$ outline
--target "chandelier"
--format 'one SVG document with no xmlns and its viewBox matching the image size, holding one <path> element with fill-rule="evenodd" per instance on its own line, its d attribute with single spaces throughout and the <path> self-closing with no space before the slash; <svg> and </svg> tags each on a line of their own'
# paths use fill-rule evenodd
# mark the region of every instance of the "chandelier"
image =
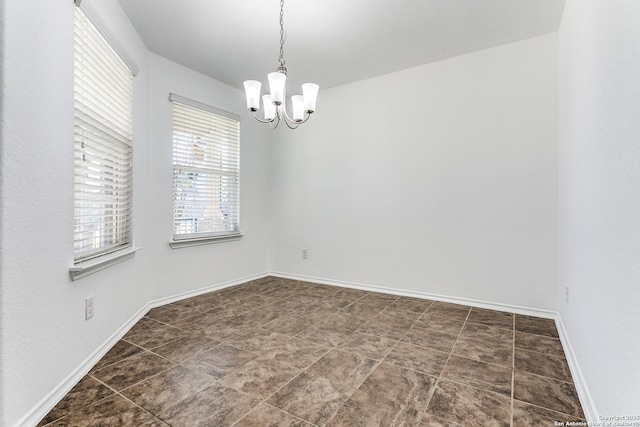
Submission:
<svg viewBox="0 0 640 427">
<path fill-rule="evenodd" d="M 258 117 L 256 113 L 260 107 L 261 82 L 256 80 L 248 80 L 243 83 L 247 102 L 247 109 L 252 112 L 255 118 L 262 123 L 269 123 L 274 130 L 282 120 L 289 128 L 294 129 L 300 124 L 306 122 L 315 110 L 319 85 L 312 83 L 306 83 L 302 85 L 303 95 L 297 95 L 291 96 L 291 117 L 287 111 L 285 90 L 286 86 L 287 67 L 285 67 L 284 52 L 284 46 L 286 35 L 284 28 L 284 0 L 280 0 L 280 41 L 279 64 L 276 71 L 268 74 L 268 78 L 270 93 L 262 96 L 262 101 L 264 109 L 264 119 Z"/>
</svg>

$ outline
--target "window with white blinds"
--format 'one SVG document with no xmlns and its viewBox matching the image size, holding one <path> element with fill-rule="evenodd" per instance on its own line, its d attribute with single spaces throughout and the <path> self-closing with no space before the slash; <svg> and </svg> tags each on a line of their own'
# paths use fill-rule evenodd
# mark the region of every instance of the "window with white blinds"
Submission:
<svg viewBox="0 0 640 427">
<path fill-rule="evenodd" d="M 74 57 L 74 148 L 74 215 L 75 219 L 74 238 L 74 261 L 78 263 L 131 246 L 132 194 L 132 109 L 133 73 L 78 6 L 75 10 Z"/>
<path fill-rule="evenodd" d="M 173 102 L 173 240 L 179 240 L 224 237 L 239 235 L 239 165 L 240 123 L 236 116 L 172 94 L 169 99 Z"/>
</svg>

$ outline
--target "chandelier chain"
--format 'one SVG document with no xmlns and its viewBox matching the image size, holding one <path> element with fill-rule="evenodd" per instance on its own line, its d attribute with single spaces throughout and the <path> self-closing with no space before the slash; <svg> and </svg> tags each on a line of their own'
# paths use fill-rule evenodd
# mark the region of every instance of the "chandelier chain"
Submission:
<svg viewBox="0 0 640 427">
<path fill-rule="evenodd" d="M 280 67 L 285 67 L 284 52 L 284 46 L 286 35 L 284 29 L 284 0 L 280 0 L 280 48 L 279 59 Z"/>
<path fill-rule="evenodd" d="M 272 92 L 262 96 L 262 102 L 265 108 L 264 119 L 257 116 L 256 112 L 260 109 L 261 88 L 263 84 L 256 80 L 246 80 L 244 84 L 248 110 L 252 112 L 256 120 L 262 123 L 268 123 L 274 130 L 282 120 L 288 128 L 294 129 L 308 120 L 315 109 L 319 86 L 313 83 L 306 83 L 302 85 L 302 95 L 291 95 L 291 117 L 287 111 L 286 88 L 287 70 L 285 66 L 284 51 L 284 45 L 286 41 L 286 33 L 284 27 L 284 0 L 280 0 L 280 14 L 279 18 L 280 30 L 280 40 L 279 65 L 275 71 L 268 74 L 269 86 Z"/>
</svg>

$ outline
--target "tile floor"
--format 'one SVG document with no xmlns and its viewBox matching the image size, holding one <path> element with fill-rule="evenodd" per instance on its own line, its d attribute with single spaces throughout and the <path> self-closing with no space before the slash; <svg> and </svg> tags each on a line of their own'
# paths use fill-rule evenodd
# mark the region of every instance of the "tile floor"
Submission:
<svg viewBox="0 0 640 427">
<path fill-rule="evenodd" d="M 585 421 L 553 320 L 549 320 L 432 301 L 269 277 L 153 309 L 125 335 L 41 422 L 41 426 L 285 426 L 418 426 L 441 427 L 470 426 L 553 426 L 555 421 Z"/>
</svg>

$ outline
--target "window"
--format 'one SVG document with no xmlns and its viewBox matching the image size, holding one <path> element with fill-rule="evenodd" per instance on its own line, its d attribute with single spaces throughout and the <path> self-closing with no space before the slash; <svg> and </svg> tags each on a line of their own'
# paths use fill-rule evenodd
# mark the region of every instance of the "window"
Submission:
<svg viewBox="0 0 640 427">
<path fill-rule="evenodd" d="M 239 141 L 240 125 L 238 116 L 171 94 L 170 99 L 173 103 L 173 242 L 201 239 L 213 240 L 239 237 Z"/>
<path fill-rule="evenodd" d="M 76 264 L 123 249 L 131 247 L 132 191 L 132 109 L 133 71 L 121 58 L 80 8 L 75 7 L 74 59 L 74 213 L 75 222 L 74 235 L 74 260 Z"/>
</svg>

